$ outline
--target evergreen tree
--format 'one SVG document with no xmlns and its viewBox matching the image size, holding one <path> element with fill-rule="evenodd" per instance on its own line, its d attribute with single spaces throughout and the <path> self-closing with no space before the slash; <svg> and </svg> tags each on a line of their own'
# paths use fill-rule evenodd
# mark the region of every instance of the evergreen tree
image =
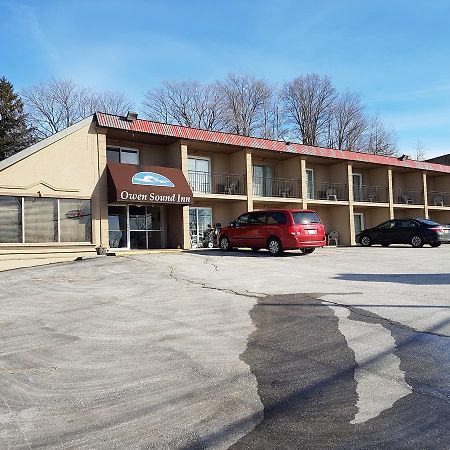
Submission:
<svg viewBox="0 0 450 450">
<path fill-rule="evenodd" d="M 23 110 L 23 103 L 19 95 L 14 93 L 13 85 L 3 76 L 0 80 L 0 160 L 4 159 L 25 148 L 35 142 L 33 134 L 33 130 L 28 127 L 26 123 L 26 116 Z"/>
</svg>

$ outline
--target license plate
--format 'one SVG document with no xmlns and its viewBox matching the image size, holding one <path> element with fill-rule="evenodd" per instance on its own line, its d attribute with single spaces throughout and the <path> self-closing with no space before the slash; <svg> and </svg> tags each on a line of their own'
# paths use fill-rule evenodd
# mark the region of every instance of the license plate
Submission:
<svg viewBox="0 0 450 450">
<path fill-rule="evenodd" d="M 318 234 L 317 233 L 317 230 L 307 230 L 307 234 L 314 235 Z"/>
</svg>

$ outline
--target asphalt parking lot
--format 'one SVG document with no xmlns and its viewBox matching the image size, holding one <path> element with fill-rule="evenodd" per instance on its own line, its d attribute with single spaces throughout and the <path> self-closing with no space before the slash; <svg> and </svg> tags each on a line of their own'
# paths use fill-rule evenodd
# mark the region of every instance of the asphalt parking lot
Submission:
<svg viewBox="0 0 450 450">
<path fill-rule="evenodd" d="M 109 257 L 0 272 L 0 448 L 102 448 L 106 449 L 141 448 L 163 449 L 230 448 L 238 449 L 283 448 L 328 449 L 373 448 L 449 448 L 450 398 L 450 295 L 450 247 L 412 249 L 408 247 L 326 248 L 305 256 L 293 251 L 274 259 L 266 253 L 203 251 L 168 254 L 136 254 L 125 257 Z"/>
</svg>

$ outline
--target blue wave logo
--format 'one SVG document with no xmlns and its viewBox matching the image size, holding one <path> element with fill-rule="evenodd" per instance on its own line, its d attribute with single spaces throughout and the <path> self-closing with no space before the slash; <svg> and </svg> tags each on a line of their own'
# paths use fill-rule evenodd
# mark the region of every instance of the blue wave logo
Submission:
<svg viewBox="0 0 450 450">
<path fill-rule="evenodd" d="M 132 178 L 132 184 L 139 185 L 145 185 L 165 187 L 175 187 L 172 181 L 166 177 L 160 174 L 152 172 L 140 172 L 135 174 Z"/>
</svg>

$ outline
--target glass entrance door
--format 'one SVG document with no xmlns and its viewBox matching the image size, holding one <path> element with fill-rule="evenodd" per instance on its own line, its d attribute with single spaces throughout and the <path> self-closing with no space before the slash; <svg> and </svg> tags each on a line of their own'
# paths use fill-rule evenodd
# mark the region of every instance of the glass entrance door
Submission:
<svg viewBox="0 0 450 450">
<path fill-rule="evenodd" d="M 313 169 L 306 169 L 306 175 L 307 195 L 307 199 L 309 200 L 313 200 L 314 198 L 314 174 Z"/>
<path fill-rule="evenodd" d="M 162 233 L 161 206 L 141 206 L 129 205 L 129 232 L 130 236 L 129 240 L 131 249 L 143 249 L 162 248 Z"/>
<path fill-rule="evenodd" d="M 191 246 L 194 248 L 199 246 L 203 239 L 205 231 L 212 225 L 212 208 L 189 208 L 189 225 L 191 240 Z"/>
<path fill-rule="evenodd" d="M 253 195 L 258 196 L 272 196 L 273 176 L 273 169 L 271 166 L 259 165 L 253 165 Z"/>
<path fill-rule="evenodd" d="M 354 201 L 355 201 L 359 202 L 363 200 L 362 191 L 362 175 L 357 173 L 353 173 L 352 175 L 353 183 L 353 189 Z"/>
<path fill-rule="evenodd" d="M 354 221 L 355 235 L 359 234 L 364 228 L 364 223 L 363 214 L 361 213 L 354 213 Z"/>
<path fill-rule="evenodd" d="M 131 205 L 127 206 L 108 206 L 109 236 L 109 248 L 138 249 L 145 249 L 162 248 L 164 244 L 163 237 L 163 207 L 159 206 L 143 206 Z"/>
<path fill-rule="evenodd" d="M 209 158 L 193 157 L 188 157 L 188 164 L 189 180 L 191 187 L 194 192 L 209 193 L 211 192 L 211 162 Z"/>
</svg>

